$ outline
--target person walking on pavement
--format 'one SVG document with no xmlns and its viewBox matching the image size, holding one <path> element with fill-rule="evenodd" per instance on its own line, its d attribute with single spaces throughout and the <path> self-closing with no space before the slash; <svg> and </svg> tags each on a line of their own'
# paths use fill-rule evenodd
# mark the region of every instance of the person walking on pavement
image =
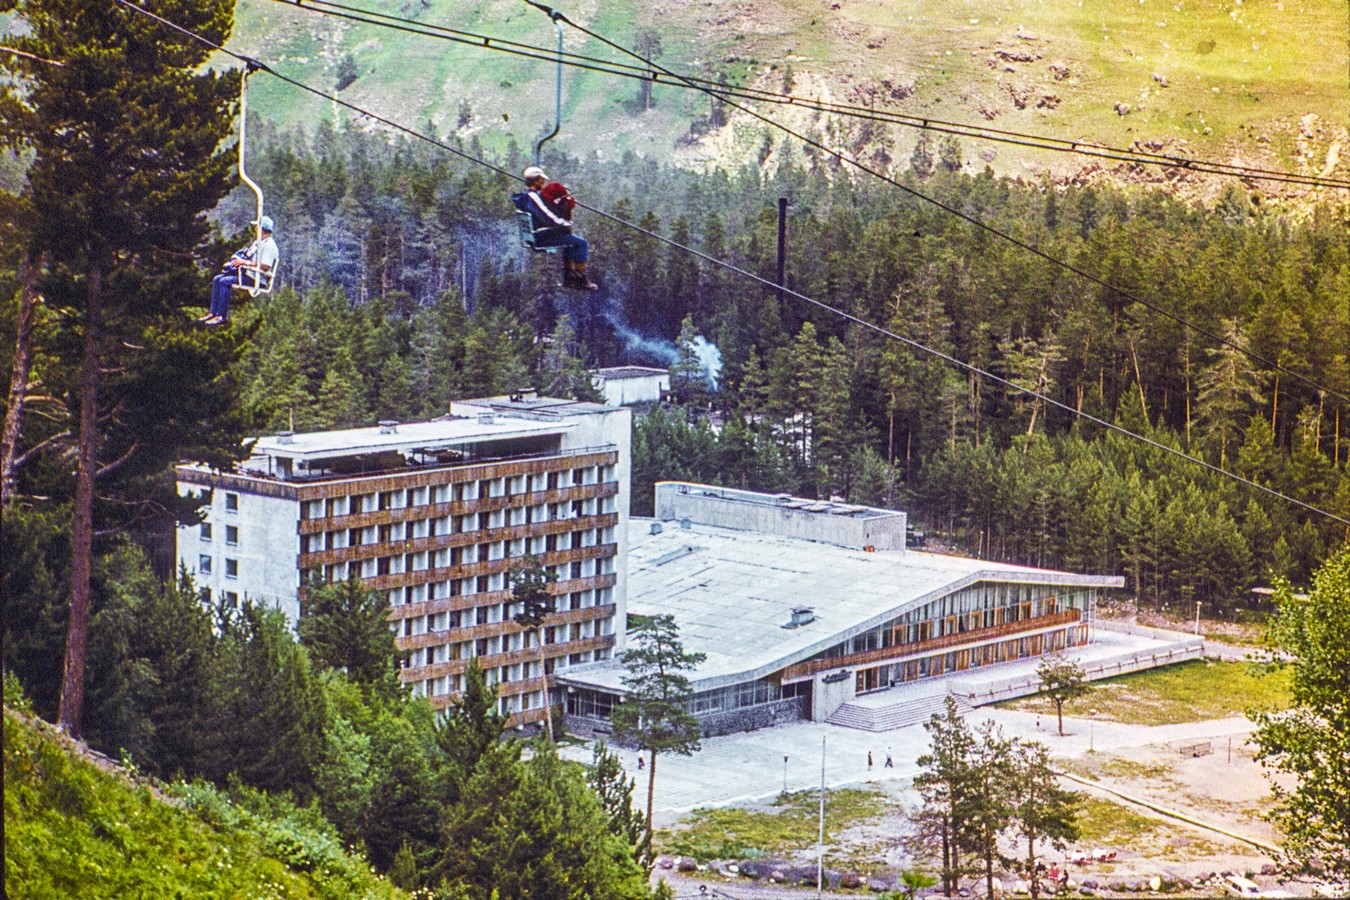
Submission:
<svg viewBox="0 0 1350 900">
<path fill-rule="evenodd" d="M 894 768 L 891 750 L 888 747 L 885 759 L 884 766 L 886 768 Z"/>
</svg>

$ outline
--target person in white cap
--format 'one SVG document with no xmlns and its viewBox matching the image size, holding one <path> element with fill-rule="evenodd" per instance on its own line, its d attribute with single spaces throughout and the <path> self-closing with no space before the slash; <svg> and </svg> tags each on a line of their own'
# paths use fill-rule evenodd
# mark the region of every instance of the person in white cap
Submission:
<svg viewBox="0 0 1350 900">
<path fill-rule="evenodd" d="M 599 288 L 587 275 L 589 244 L 583 237 L 574 233 L 571 218 L 576 202 L 566 187 L 555 181 L 551 181 L 540 167 L 531 166 L 524 169 L 523 176 L 527 190 L 513 196 L 513 201 L 518 208 L 531 214 L 536 235 L 536 247 L 562 247 L 563 265 L 563 286 L 579 290 L 594 291 Z"/>
<path fill-rule="evenodd" d="M 276 264 L 279 257 L 279 250 L 272 236 L 274 224 L 270 215 L 249 223 L 259 228 L 262 237 L 254 240 L 248 247 L 236 252 L 225 264 L 223 271 L 213 279 L 210 312 L 200 319 L 205 325 L 212 326 L 228 323 L 231 293 L 235 287 L 249 288 L 256 285 L 259 274 L 270 271 Z"/>
</svg>

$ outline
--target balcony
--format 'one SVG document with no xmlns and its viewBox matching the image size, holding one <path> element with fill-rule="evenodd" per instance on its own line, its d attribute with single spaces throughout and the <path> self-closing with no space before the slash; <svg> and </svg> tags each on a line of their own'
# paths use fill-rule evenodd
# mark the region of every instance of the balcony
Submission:
<svg viewBox="0 0 1350 900">
<path fill-rule="evenodd" d="M 896 662 L 906 659 L 927 656 L 940 652 L 958 648 L 964 649 L 1011 637 L 1027 636 L 1064 627 L 1081 621 L 1082 610 L 1069 609 L 1039 617 L 935 638 L 839 656 L 809 660 L 785 667 L 779 674 L 780 683 L 800 680 L 820 672 L 838 668 L 862 666 L 875 663 Z"/>
</svg>

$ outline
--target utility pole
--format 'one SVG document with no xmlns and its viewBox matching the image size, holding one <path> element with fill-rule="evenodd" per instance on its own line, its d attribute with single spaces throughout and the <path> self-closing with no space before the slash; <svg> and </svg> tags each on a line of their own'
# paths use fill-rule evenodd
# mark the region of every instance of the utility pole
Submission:
<svg viewBox="0 0 1350 900">
<path fill-rule="evenodd" d="M 1199 621 L 1200 617 L 1201 601 L 1196 601 L 1195 631 L 1197 637 L 1200 633 L 1200 628 Z"/>
<path fill-rule="evenodd" d="M 777 266 L 778 303 L 781 311 L 785 298 L 784 290 L 785 284 L 786 254 L 786 212 L 788 204 L 788 197 L 779 197 L 778 202 Z"/>
<path fill-rule="evenodd" d="M 825 769 L 826 747 L 826 736 L 822 734 L 822 752 L 819 809 L 818 856 L 818 871 L 817 896 L 818 900 L 823 897 L 823 844 L 825 797 Z"/>
</svg>

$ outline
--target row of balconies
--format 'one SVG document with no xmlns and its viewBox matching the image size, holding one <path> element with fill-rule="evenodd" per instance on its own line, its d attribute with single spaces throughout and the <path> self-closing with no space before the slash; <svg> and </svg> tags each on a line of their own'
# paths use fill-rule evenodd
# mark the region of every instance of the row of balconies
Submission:
<svg viewBox="0 0 1350 900">
<path fill-rule="evenodd" d="M 505 557 L 499 559 L 453 566 L 436 567 L 418 571 L 374 576 L 361 579 L 363 584 L 368 590 L 385 590 L 412 585 L 458 579 L 464 579 L 503 573 L 520 562 L 520 557 Z M 578 548 L 548 552 L 537 555 L 542 565 L 555 566 L 592 559 L 600 559 L 614 556 L 617 551 L 617 543 L 607 543 Z"/>
<path fill-rule="evenodd" d="M 594 484 L 498 496 L 480 499 L 455 501 L 300 520 L 298 524 L 298 533 L 304 535 L 397 523 L 413 520 L 445 517 L 604 497 L 617 496 L 619 488 L 618 481 L 608 481 Z"/>
<path fill-rule="evenodd" d="M 509 602 L 513 592 L 508 588 L 501 590 L 438 598 L 414 603 L 402 604 L 391 608 L 389 618 L 390 622 L 448 611 L 460 611 Z M 553 585 L 554 596 L 562 596 L 566 594 L 613 587 L 618 579 L 616 573 L 610 572 L 581 578 L 560 580 Z"/>
<path fill-rule="evenodd" d="M 380 542 L 374 542 L 299 554 L 298 565 L 302 569 L 320 565 L 327 565 L 414 553 L 435 551 L 533 537 L 544 537 L 570 532 L 609 528 L 618 525 L 618 513 L 602 513 L 594 515 L 447 534 Z"/>
<path fill-rule="evenodd" d="M 615 450 L 580 451 L 574 455 L 559 454 L 490 463 L 398 471 L 377 475 L 358 476 L 348 475 L 324 481 L 296 485 L 298 499 L 303 502 L 362 493 L 380 493 L 384 491 L 462 483 L 616 464 L 619 456 Z"/>
<path fill-rule="evenodd" d="M 618 523 L 618 513 L 600 513 L 572 518 L 558 518 L 526 525 L 507 525 L 496 528 L 433 535 L 428 537 L 408 537 L 390 541 L 377 541 L 300 554 L 297 563 L 298 567 L 305 568 L 364 560 L 372 560 L 384 556 L 404 556 L 410 553 L 420 553 L 507 541 L 514 541 L 532 537 L 544 537 L 571 532 L 587 532 L 594 529 L 614 528 Z"/>
<path fill-rule="evenodd" d="M 479 666 L 490 674 L 500 667 L 523 662 L 533 662 L 538 660 L 538 648 L 531 648 L 443 662 L 428 666 L 406 669 L 400 674 L 404 682 L 413 682 L 450 675 L 461 675 L 472 659 L 476 659 Z M 546 659 L 550 647 L 557 647 L 562 651 L 551 658 L 613 647 L 616 641 L 615 634 L 606 634 L 555 645 L 546 645 Z M 536 676 L 497 684 L 498 697 L 513 696 L 540 690 L 539 677 Z M 458 696 L 460 692 L 452 692 L 432 698 L 433 704 L 441 708 L 449 704 L 451 699 Z M 549 674 L 549 683 L 551 690 L 555 684 L 554 676 Z M 442 697 L 445 702 L 436 704 Z"/>
<path fill-rule="evenodd" d="M 411 650 L 450 643 L 491 637 L 527 630 L 510 619 L 502 621 L 480 624 L 463 625 L 455 628 L 396 638 L 396 645 L 402 650 Z M 547 616 L 544 628 L 601 619 L 612 616 L 616 608 L 615 604 L 610 603 L 573 610 L 558 611 Z M 548 652 L 550 647 L 564 646 L 565 641 L 546 645 L 545 656 L 556 656 L 561 654 Z"/>
</svg>

